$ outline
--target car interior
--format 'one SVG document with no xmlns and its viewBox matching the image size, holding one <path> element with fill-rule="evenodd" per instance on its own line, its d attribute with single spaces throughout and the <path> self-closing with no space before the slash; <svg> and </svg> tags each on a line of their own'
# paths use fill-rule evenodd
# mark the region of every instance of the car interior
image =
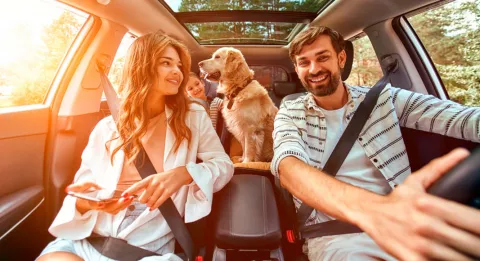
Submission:
<svg viewBox="0 0 480 261">
<path fill-rule="evenodd" d="M 65 187 L 70 184 L 81 162 L 80 156 L 87 143 L 90 133 L 99 121 L 111 113 L 104 95 L 101 76 L 95 64 L 101 59 L 113 72 L 117 55 L 127 49 L 122 44 L 148 33 L 160 31 L 184 43 L 192 55 L 192 71 L 199 73 L 198 62 L 210 58 L 212 53 L 220 47 L 231 46 L 241 51 L 258 80 L 266 87 L 273 102 L 278 108 L 285 96 L 305 92 L 288 55 L 288 43 L 300 32 L 309 26 L 325 25 L 339 31 L 347 41 L 347 63 L 341 79 L 347 81 L 358 64 L 354 59 L 360 51 L 355 49 L 355 41 L 368 38 L 374 51 L 374 63 L 379 64 L 380 77 L 371 80 L 375 83 L 393 63 L 397 67 L 388 77 L 393 86 L 446 99 L 450 97 L 439 73 L 408 20 L 411 16 L 449 4 L 452 1 L 422 0 L 353 0 L 286 1 L 296 3 L 311 3 L 294 9 L 271 8 L 282 1 L 267 1 L 259 7 L 236 7 L 241 1 L 198 1 L 144 0 L 140 1 L 60 0 L 47 3 L 83 15 L 84 21 L 58 66 L 42 103 L 0 109 L 0 171 L 2 185 L 0 192 L 0 255 L 2 260 L 34 260 L 53 237 L 47 230 L 61 206 L 65 195 Z M 266 162 L 235 163 L 235 174 L 229 184 L 214 196 L 213 212 L 204 219 L 187 225 L 195 243 L 203 249 L 204 260 L 291 260 L 301 249 L 302 242 L 292 242 L 287 235 L 292 224 L 287 214 L 288 210 L 278 182 L 270 172 L 270 164 Z M 474 148 L 479 144 L 413 129 L 401 128 L 412 172 L 456 147 Z M 271 27 L 272 35 L 261 34 L 243 38 L 238 34 L 226 31 L 223 36 L 217 33 L 229 27 L 221 24 L 236 23 L 243 26 L 256 23 Z M 217 132 L 226 152 L 232 157 L 241 155 L 241 146 L 228 131 L 221 117 L 217 126 Z M 177 243 L 176 252 L 181 254 L 181 248 Z M 113 83 L 114 76 L 108 75 Z"/>
</svg>

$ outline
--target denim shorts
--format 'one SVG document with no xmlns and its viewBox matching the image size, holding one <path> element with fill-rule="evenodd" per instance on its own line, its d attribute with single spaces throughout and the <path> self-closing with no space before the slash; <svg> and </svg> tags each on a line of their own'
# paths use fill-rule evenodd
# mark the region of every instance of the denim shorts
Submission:
<svg viewBox="0 0 480 261">
<path fill-rule="evenodd" d="M 57 238 L 46 246 L 39 256 L 50 253 L 55 252 L 68 252 L 73 254 L 77 254 L 74 248 L 74 241 L 66 239 Z"/>
</svg>

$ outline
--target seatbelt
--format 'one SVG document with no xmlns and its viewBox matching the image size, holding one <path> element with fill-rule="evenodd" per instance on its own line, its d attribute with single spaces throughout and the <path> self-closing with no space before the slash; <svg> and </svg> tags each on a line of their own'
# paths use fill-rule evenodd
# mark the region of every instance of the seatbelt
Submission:
<svg viewBox="0 0 480 261">
<path fill-rule="evenodd" d="M 391 73 L 396 70 L 396 65 L 391 65 L 387 70 L 387 74 L 378 81 L 368 92 L 364 100 L 359 106 L 352 119 L 345 130 L 324 167 L 323 171 L 334 177 L 340 168 L 364 126 L 377 102 L 379 96 L 387 83 Z M 303 202 L 296 214 L 294 209 L 287 209 L 287 216 L 297 215 L 297 222 L 294 222 L 292 230 L 287 229 L 286 234 L 288 242 L 295 243 L 297 239 L 303 239 L 334 235 L 358 233 L 363 231 L 356 226 L 349 223 L 338 220 L 334 220 L 308 226 L 304 225 L 314 209 Z M 282 193 L 285 201 L 293 201 L 290 193 L 284 188 L 277 185 L 281 190 L 287 193 Z M 285 194 L 289 194 L 291 197 L 285 197 Z"/>
<path fill-rule="evenodd" d="M 191 236 L 180 214 L 174 204 L 171 198 L 168 198 L 159 208 L 160 211 L 173 233 L 175 238 L 179 243 L 186 255 L 188 261 L 194 261 L 198 251 L 194 244 Z M 101 83 L 103 87 L 109 108 L 113 119 L 116 122 L 118 118 L 119 106 L 119 100 L 113 87 L 106 74 L 106 66 L 98 59 L 96 65 L 101 77 Z M 135 160 L 135 164 L 140 175 L 144 179 L 150 175 L 157 173 L 148 155 L 142 146 L 139 155 L 144 154 L 143 166 L 141 160 Z"/>
<path fill-rule="evenodd" d="M 370 89 L 354 114 L 352 119 L 345 130 L 327 161 L 322 171 L 333 177 L 335 177 L 337 173 L 350 151 L 373 110 L 377 102 L 378 98 L 388 81 L 388 74 L 383 77 Z M 303 202 L 297 212 L 297 218 L 299 226 L 304 225 L 314 209 Z"/>
<path fill-rule="evenodd" d="M 144 249 L 139 247 L 128 244 L 128 242 L 122 239 L 111 237 L 106 237 L 93 235 L 87 238 L 87 240 L 98 252 L 104 256 L 114 260 L 125 261 L 133 261 L 139 260 L 146 257 L 155 256 L 159 256 L 159 254 Z"/>
</svg>

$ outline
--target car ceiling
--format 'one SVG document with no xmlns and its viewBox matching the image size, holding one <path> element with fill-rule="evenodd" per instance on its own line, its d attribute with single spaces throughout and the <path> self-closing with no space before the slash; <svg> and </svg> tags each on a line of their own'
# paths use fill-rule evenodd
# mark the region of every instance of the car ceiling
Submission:
<svg viewBox="0 0 480 261">
<path fill-rule="evenodd" d="M 67 4 L 102 18 L 110 20 L 125 27 L 136 36 L 160 30 L 186 44 L 192 55 L 193 64 L 209 57 L 219 46 L 201 46 L 190 34 L 161 3 L 156 0 L 113 0 L 107 5 L 101 5 L 95 0 L 61 0 Z M 336 0 L 316 17 L 311 25 L 323 25 L 331 27 L 343 34 L 347 39 L 360 33 L 365 28 L 388 19 L 420 8 L 438 1 L 438 0 Z M 280 46 L 243 45 L 245 46 L 234 46 L 241 50 L 250 64 L 265 64 L 265 60 L 270 64 L 274 64 L 288 68 L 293 69 L 288 57 L 288 48 Z"/>
</svg>

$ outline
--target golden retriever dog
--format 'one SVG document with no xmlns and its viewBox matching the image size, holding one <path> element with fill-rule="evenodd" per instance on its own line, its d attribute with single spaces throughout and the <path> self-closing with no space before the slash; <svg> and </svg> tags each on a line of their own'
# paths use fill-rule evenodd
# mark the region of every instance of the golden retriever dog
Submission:
<svg viewBox="0 0 480 261">
<path fill-rule="evenodd" d="M 200 70 L 206 75 L 207 80 L 211 81 L 220 82 L 216 91 L 225 95 L 222 112 L 227 128 L 242 145 L 243 153 L 241 160 L 244 163 L 261 161 L 266 162 L 271 161 L 273 154 L 273 143 L 272 136 L 274 119 L 278 110 L 270 98 L 266 89 L 257 81 L 253 79 L 254 73 L 249 68 L 242 54 L 239 50 L 228 47 L 223 47 L 214 52 L 211 59 L 205 60 L 199 63 Z"/>
</svg>

